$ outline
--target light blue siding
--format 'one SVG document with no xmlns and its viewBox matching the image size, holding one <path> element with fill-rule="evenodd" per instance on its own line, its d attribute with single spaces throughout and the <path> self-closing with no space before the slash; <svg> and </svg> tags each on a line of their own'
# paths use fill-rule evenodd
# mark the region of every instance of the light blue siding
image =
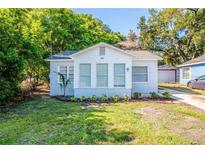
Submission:
<svg viewBox="0 0 205 154">
<path fill-rule="evenodd" d="M 182 69 L 183 67 L 180 68 L 180 84 L 182 84 L 186 85 L 188 81 L 195 79 L 202 75 L 205 75 L 205 64 L 197 64 L 199 65 L 187 66 L 190 67 L 191 71 L 191 79 L 183 79 L 182 76 Z"/>
</svg>

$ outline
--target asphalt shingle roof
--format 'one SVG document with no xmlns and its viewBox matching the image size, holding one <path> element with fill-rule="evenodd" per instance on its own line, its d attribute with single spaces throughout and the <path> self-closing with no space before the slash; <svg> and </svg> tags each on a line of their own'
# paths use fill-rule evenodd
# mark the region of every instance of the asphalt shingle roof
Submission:
<svg viewBox="0 0 205 154">
<path fill-rule="evenodd" d="M 158 66 L 158 69 L 161 70 L 175 70 L 176 68 L 176 67 L 169 65 L 162 65 Z"/>
<path fill-rule="evenodd" d="M 205 54 L 203 54 L 203 55 L 196 58 L 188 61 L 178 66 L 179 67 L 193 65 L 199 63 L 205 63 Z"/>
<path fill-rule="evenodd" d="M 69 56 L 75 53 L 79 52 L 80 51 L 70 50 L 65 50 L 67 51 L 62 51 L 48 58 L 47 60 L 51 60 L 62 59 L 71 59 Z"/>
</svg>

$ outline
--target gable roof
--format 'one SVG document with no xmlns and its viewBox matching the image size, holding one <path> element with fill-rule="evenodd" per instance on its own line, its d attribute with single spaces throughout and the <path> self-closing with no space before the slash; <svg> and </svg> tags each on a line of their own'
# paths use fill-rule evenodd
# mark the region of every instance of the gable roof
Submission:
<svg viewBox="0 0 205 154">
<path fill-rule="evenodd" d="M 76 53 L 71 56 L 72 57 L 76 56 L 77 55 L 81 54 L 89 50 L 94 49 L 94 48 L 103 46 L 104 47 L 108 47 L 123 53 L 129 55 L 129 56 L 133 56 L 133 55 L 127 52 L 126 51 L 111 45 L 103 42 L 99 42 L 101 43 L 98 43 L 90 47 L 84 49 L 79 52 Z"/>
<path fill-rule="evenodd" d="M 199 64 L 203 64 L 204 63 L 205 65 L 205 54 L 203 54 L 203 55 L 196 58 L 188 61 L 176 67 L 178 67 L 189 66 Z"/>
<path fill-rule="evenodd" d="M 158 70 L 176 70 L 176 67 L 169 65 L 160 65 L 159 67 L 158 65 Z"/>
<path fill-rule="evenodd" d="M 128 50 L 124 50 L 119 48 L 103 42 L 99 43 L 87 48 L 80 51 L 70 50 L 65 51 L 61 51 L 61 52 L 54 55 L 46 59 L 47 61 L 58 60 L 67 60 L 71 59 L 77 55 L 78 55 L 91 49 L 98 47 L 103 46 L 111 48 L 128 55 L 133 57 L 137 60 L 161 60 L 163 59 L 159 56 L 148 51 L 144 51 Z"/>
</svg>

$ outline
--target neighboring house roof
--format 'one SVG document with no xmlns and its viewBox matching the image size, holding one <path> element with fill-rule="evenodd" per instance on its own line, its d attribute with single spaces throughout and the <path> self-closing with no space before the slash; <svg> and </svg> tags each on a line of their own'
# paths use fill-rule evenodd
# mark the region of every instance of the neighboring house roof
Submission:
<svg viewBox="0 0 205 154">
<path fill-rule="evenodd" d="M 194 65 L 199 64 L 205 64 L 205 54 L 203 54 L 203 55 L 196 58 L 188 61 L 176 67 L 181 67 Z"/>
<path fill-rule="evenodd" d="M 169 65 L 160 65 L 159 67 L 158 65 L 158 70 L 176 70 L 177 68 L 173 66 Z"/>
<path fill-rule="evenodd" d="M 138 60 L 143 60 L 141 59 L 150 60 L 159 60 L 163 59 L 159 56 L 148 51 L 144 51 L 128 50 L 123 50 L 119 48 L 108 44 L 103 42 L 102 42 L 100 43 L 99 43 L 95 45 L 88 48 L 84 49 L 80 51 L 72 51 L 74 50 L 63 51 L 50 57 L 47 59 L 48 61 L 57 60 L 62 60 L 71 59 L 77 55 L 78 55 L 89 50 L 99 46 L 106 46 L 111 48 L 128 55 L 133 57 Z"/>
</svg>

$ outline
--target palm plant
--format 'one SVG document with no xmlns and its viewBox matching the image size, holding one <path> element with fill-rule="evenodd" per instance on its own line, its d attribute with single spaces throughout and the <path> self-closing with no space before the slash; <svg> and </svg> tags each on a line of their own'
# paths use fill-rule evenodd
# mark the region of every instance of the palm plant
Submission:
<svg viewBox="0 0 205 154">
<path fill-rule="evenodd" d="M 63 74 L 59 72 L 54 72 L 57 73 L 60 77 L 60 81 L 61 79 L 60 86 L 62 90 L 63 88 L 63 94 L 64 98 L 65 96 L 66 87 L 69 85 L 67 84 L 71 84 L 71 82 L 70 78 L 66 79 L 66 78 Z"/>
</svg>

